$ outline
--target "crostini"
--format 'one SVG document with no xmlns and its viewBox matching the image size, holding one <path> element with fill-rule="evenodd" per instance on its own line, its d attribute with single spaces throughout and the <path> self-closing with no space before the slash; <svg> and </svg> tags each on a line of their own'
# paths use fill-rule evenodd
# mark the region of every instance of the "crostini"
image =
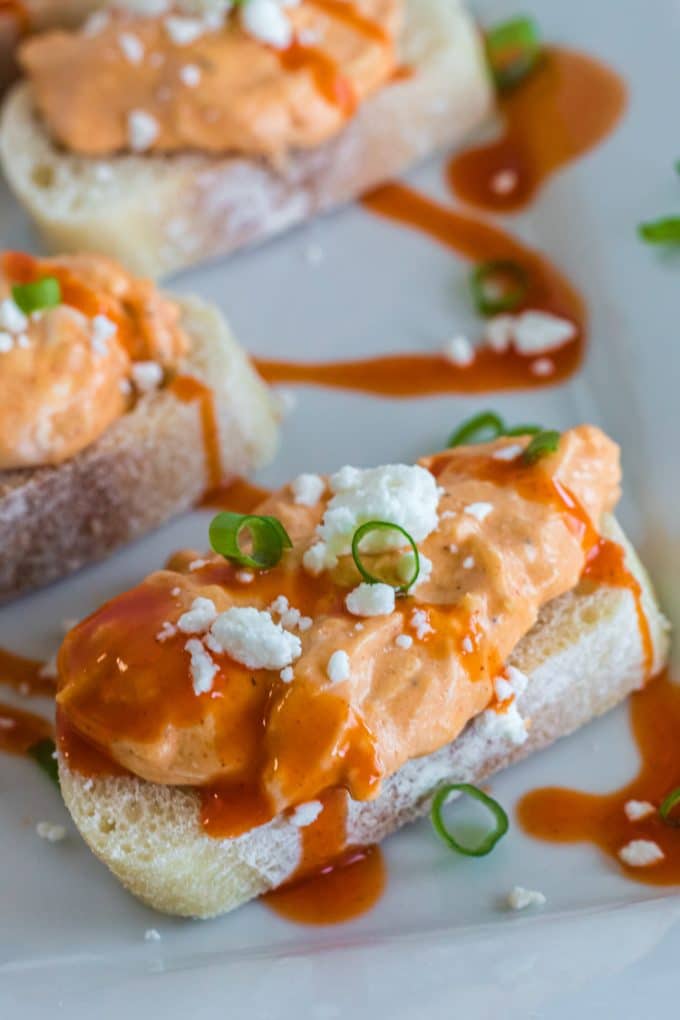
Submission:
<svg viewBox="0 0 680 1020">
<path fill-rule="evenodd" d="M 329 478 L 306 474 L 264 502 L 256 516 L 221 514 L 210 527 L 214 555 L 179 554 L 168 567 L 98 610 L 67 635 L 58 658 L 57 724 L 59 771 L 64 800 L 86 842 L 130 891 L 159 911 L 197 917 L 216 916 L 284 883 L 331 864 L 349 847 L 371 845 L 426 811 L 441 783 L 476 782 L 584 724 L 642 685 L 667 659 L 668 634 L 645 571 L 611 515 L 620 495 L 618 447 L 597 428 L 583 426 L 563 433 L 503 437 L 482 445 L 460 446 L 411 464 L 368 469 L 345 468 Z"/>
<path fill-rule="evenodd" d="M 302 0 L 296 5 L 277 0 L 247 0 L 228 12 L 218 6 L 193 17 L 176 8 L 148 16 L 117 8 L 94 16 L 80 31 L 51 31 L 25 40 L 18 55 L 26 80 L 9 95 L 0 126 L 0 157 L 10 184 L 54 251 L 95 249 L 117 258 L 131 270 L 155 277 L 260 240 L 355 197 L 436 150 L 457 143 L 490 113 L 494 98 L 481 35 L 460 0 Z"/>
<path fill-rule="evenodd" d="M 102 256 L 86 255 L 39 258 L 11 251 L 0 256 L 0 548 L 0 602 L 51 581 L 101 557 L 193 505 L 207 489 L 255 468 L 273 455 L 277 436 L 276 414 L 270 395 L 216 309 L 196 299 L 171 297 Z"/>
</svg>

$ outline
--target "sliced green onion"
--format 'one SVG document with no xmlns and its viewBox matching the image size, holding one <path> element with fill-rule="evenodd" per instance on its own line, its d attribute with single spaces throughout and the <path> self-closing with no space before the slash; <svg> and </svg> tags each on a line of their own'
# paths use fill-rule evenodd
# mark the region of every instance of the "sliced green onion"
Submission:
<svg viewBox="0 0 680 1020">
<path fill-rule="evenodd" d="M 436 833 L 450 848 L 464 855 L 479 857 L 489 854 L 509 829 L 509 821 L 506 812 L 495 800 L 473 785 L 465 783 L 448 784 L 439 789 L 433 799 L 431 811 L 431 820 Z M 494 828 L 475 846 L 464 845 L 454 836 L 444 822 L 442 814 L 445 805 L 452 792 L 459 792 L 476 800 L 489 810 L 495 822 Z"/>
<path fill-rule="evenodd" d="M 671 216 L 652 221 L 643 223 L 638 226 L 638 233 L 641 239 L 652 244 L 676 244 L 680 243 L 680 216 Z"/>
<path fill-rule="evenodd" d="M 38 311 L 57 306 L 61 303 L 61 289 L 58 279 L 48 276 L 27 284 L 12 286 L 12 296 L 15 303 L 25 315 Z"/>
<path fill-rule="evenodd" d="M 383 521 L 370 521 L 359 527 L 352 538 L 352 556 L 359 572 L 364 581 L 370 584 L 386 583 L 391 585 L 400 593 L 405 593 L 415 584 L 420 572 L 420 560 L 418 548 L 413 538 L 407 531 L 397 524 Z M 361 559 L 360 544 L 367 535 L 379 531 L 395 531 L 406 539 L 412 550 L 413 568 L 410 576 L 401 584 L 396 584 L 372 574 L 365 566 Z"/>
<path fill-rule="evenodd" d="M 282 557 L 284 549 L 292 547 L 291 539 L 281 522 L 276 517 L 255 515 L 244 515 L 231 512 L 222 512 L 216 516 L 210 524 L 209 535 L 211 545 L 215 552 L 240 565 L 257 569 L 268 569 L 276 565 Z M 242 541 L 249 534 L 252 547 L 250 553 L 243 547 Z"/>
<path fill-rule="evenodd" d="M 486 35 L 486 46 L 488 58 L 497 88 L 502 91 L 512 88 L 525 78 L 535 67 L 541 54 L 541 43 L 540 34 L 536 23 L 531 17 L 518 17 L 491 28 Z"/>
<path fill-rule="evenodd" d="M 523 267 L 511 260 L 492 260 L 478 265 L 472 272 L 470 278 L 470 286 L 477 311 L 483 316 L 491 316 L 516 309 L 525 298 L 528 288 L 528 276 Z"/>
<path fill-rule="evenodd" d="M 33 745 L 28 749 L 28 753 L 47 776 L 59 789 L 60 786 L 57 761 L 54 756 L 56 748 L 53 739 L 46 738 Z"/>
<path fill-rule="evenodd" d="M 666 796 L 659 808 L 659 813 L 662 819 L 667 825 L 675 827 L 680 827 L 680 817 L 670 815 L 677 804 L 680 803 L 680 786 Z"/>
<path fill-rule="evenodd" d="M 531 465 L 535 463 L 542 458 L 557 451 L 561 437 L 560 432 L 552 430 L 550 431 L 542 431 L 537 433 L 526 448 L 523 455 L 525 462 Z"/>
<path fill-rule="evenodd" d="M 522 424 L 517 426 L 507 427 L 501 417 L 493 411 L 484 411 L 464 421 L 451 435 L 447 444 L 450 449 L 462 445 L 475 444 L 492 441 L 501 437 L 514 437 L 524 435 L 535 435 L 543 430 L 540 425 Z"/>
</svg>

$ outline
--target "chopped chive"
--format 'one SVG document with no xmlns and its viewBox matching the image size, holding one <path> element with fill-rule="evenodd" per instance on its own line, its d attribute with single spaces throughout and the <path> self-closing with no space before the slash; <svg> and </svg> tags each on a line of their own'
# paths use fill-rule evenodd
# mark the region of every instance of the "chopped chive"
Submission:
<svg viewBox="0 0 680 1020">
<path fill-rule="evenodd" d="M 274 566 L 281 560 L 284 550 L 292 547 L 292 542 L 285 528 L 277 518 L 269 516 L 251 515 L 244 515 L 231 512 L 224 512 L 217 515 L 210 524 L 209 533 L 211 545 L 215 552 L 240 565 L 257 569 L 269 569 Z M 242 543 L 249 535 L 251 546 L 249 553 Z"/>
<path fill-rule="evenodd" d="M 486 49 L 489 62 L 498 90 L 505 91 L 519 84 L 535 67 L 541 55 L 541 43 L 540 34 L 536 23 L 532 18 L 524 16 L 514 18 L 491 28 L 486 34 Z"/>
<path fill-rule="evenodd" d="M 524 451 L 523 457 L 526 463 L 531 465 L 546 456 L 557 451 L 561 437 L 560 432 L 552 430 L 538 432 L 531 441 Z"/>
<path fill-rule="evenodd" d="M 352 554 L 354 561 L 361 576 L 368 584 L 386 583 L 392 586 L 400 593 L 404 594 L 415 584 L 420 572 L 420 558 L 418 548 L 413 538 L 407 531 L 397 524 L 383 521 L 370 521 L 359 527 L 352 538 Z M 413 558 L 413 569 L 410 576 L 402 584 L 395 584 L 371 573 L 365 566 L 361 558 L 360 545 L 365 537 L 374 532 L 388 530 L 395 531 L 403 537 L 411 547 Z"/>
<path fill-rule="evenodd" d="M 12 286 L 12 296 L 15 303 L 25 315 L 38 311 L 57 306 L 61 303 L 61 288 L 58 280 L 54 277 L 47 276 L 30 283 Z"/>
<path fill-rule="evenodd" d="M 638 225 L 638 233 L 641 239 L 650 244 L 676 244 L 680 243 L 680 216 L 671 216 L 640 224 Z"/>
<path fill-rule="evenodd" d="M 509 829 L 509 821 L 506 812 L 495 800 L 473 785 L 465 783 L 445 785 L 438 790 L 433 799 L 431 811 L 431 820 L 436 833 L 451 849 L 466 856 L 482 857 L 488 855 Z M 443 808 L 453 792 L 464 794 L 477 801 L 487 808 L 493 817 L 494 828 L 474 846 L 469 846 L 462 843 L 453 835 L 443 818 Z"/>
<path fill-rule="evenodd" d="M 523 424 L 516 426 L 508 427 L 499 415 L 491 411 L 484 411 L 464 421 L 451 435 L 447 444 L 449 448 L 465 445 L 489 442 L 501 437 L 515 437 L 525 435 L 535 435 L 542 431 L 541 426 L 533 424 Z"/>
<path fill-rule="evenodd" d="M 528 288 L 528 277 L 524 268 L 514 261 L 498 259 L 485 262 L 476 266 L 470 275 L 470 283 L 473 299 L 478 312 L 486 317 L 516 309 L 525 298 Z"/>
<path fill-rule="evenodd" d="M 680 817 L 677 815 L 672 815 L 673 810 L 680 801 L 680 786 L 666 796 L 659 808 L 659 813 L 662 819 L 667 825 L 675 827 L 680 827 Z"/>
<path fill-rule="evenodd" d="M 51 738 L 45 738 L 28 748 L 28 753 L 47 776 L 59 789 L 60 785 L 58 773 L 58 767 L 55 755 L 56 748 L 55 743 Z"/>
</svg>

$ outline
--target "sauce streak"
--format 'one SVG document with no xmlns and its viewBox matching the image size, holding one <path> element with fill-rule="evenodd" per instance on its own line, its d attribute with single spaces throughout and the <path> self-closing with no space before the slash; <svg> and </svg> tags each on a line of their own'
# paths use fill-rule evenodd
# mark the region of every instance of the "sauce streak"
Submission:
<svg viewBox="0 0 680 1020">
<path fill-rule="evenodd" d="M 509 259 L 524 267 L 530 281 L 523 307 L 545 310 L 574 322 L 578 333 L 573 340 L 551 353 L 555 371 L 548 378 L 535 375 L 532 370 L 532 358 L 517 354 L 512 348 L 502 353 L 483 346 L 470 366 L 461 367 L 451 364 L 440 353 L 389 355 L 356 361 L 300 364 L 259 359 L 256 367 L 268 382 L 317 384 L 392 397 L 407 397 L 446 393 L 477 393 L 551 385 L 568 377 L 578 369 L 582 358 L 587 317 L 583 300 L 569 282 L 546 258 L 499 228 L 465 213 L 459 213 L 401 184 L 388 184 L 363 198 L 363 205 L 376 214 L 417 229 L 475 263 L 495 259 Z"/>
<path fill-rule="evenodd" d="M 17 691 L 24 696 L 54 696 L 56 688 L 54 679 L 42 675 L 43 662 L 18 655 L 0 647 L 0 685 L 5 685 Z"/>
<path fill-rule="evenodd" d="M 292 73 L 306 68 L 312 75 L 319 92 L 327 102 L 340 108 L 348 118 L 356 111 L 358 101 L 354 88 L 350 80 L 342 74 L 341 70 L 334 60 L 321 50 L 294 42 L 288 49 L 279 52 L 279 58 L 283 68 Z"/>
<path fill-rule="evenodd" d="M 503 125 L 500 137 L 491 143 L 469 149 L 453 158 L 448 167 L 448 182 L 459 197 L 472 205 L 498 213 L 517 210 L 528 205 L 550 176 L 597 145 L 613 130 L 625 109 L 627 98 L 625 83 L 613 70 L 583 54 L 550 46 L 538 67 L 516 88 L 498 97 Z"/>
<path fill-rule="evenodd" d="M 255 485 L 244 479 L 236 479 L 235 481 L 208 491 L 199 504 L 200 508 L 205 508 L 223 510 L 228 510 L 241 513 L 251 513 L 271 494 L 270 490 Z"/>
<path fill-rule="evenodd" d="M 39 715 L 22 710 L 4 703 L 0 703 L 0 752 L 22 755 L 26 754 L 31 747 L 42 740 L 52 736 L 52 727 L 50 723 Z"/>
<path fill-rule="evenodd" d="M 211 388 L 193 376 L 183 375 L 175 378 L 171 383 L 169 388 L 179 400 L 185 403 L 199 402 L 203 433 L 203 440 L 208 480 L 208 486 L 210 490 L 218 489 L 223 480 L 223 475 L 218 424 L 216 414 L 214 393 Z"/>
<path fill-rule="evenodd" d="M 391 44 L 390 34 L 386 31 L 380 23 L 364 16 L 358 11 L 354 5 L 346 0 L 310 0 L 312 5 L 323 12 L 328 16 L 344 23 L 357 33 L 386 45 Z"/>
<path fill-rule="evenodd" d="M 600 848 L 629 878 L 650 885 L 680 885 L 680 829 L 663 823 L 657 812 L 639 821 L 629 821 L 623 808 L 630 799 L 649 801 L 657 808 L 666 795 L 680 784 L 680 685 L 673 683 L 666 671 L 641 692 L 634 694 L 631 700 L 631 721 L 634 738 L 641 757 L 641 765 L 637 776 L 622 789 L 606 794 L 597 794 L 562 788 L 544 788 L 530 792 L 518 803 L 518 819 L 525 832 L 544 841 L 558 843 L 591 843 Z M 665 856 L 660 862 L 648 867 L 629 867 L 618 858 L 618 851 L 629 842 L 637 839 L 651 840 L 658 844 Z"/>
</svg>

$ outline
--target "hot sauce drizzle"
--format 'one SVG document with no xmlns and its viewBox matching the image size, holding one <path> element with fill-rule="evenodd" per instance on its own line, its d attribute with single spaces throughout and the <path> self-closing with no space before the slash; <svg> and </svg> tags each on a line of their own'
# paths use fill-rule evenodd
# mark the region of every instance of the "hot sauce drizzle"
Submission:
<svg viewBox="0 0 680 1020">
<path fill-rule="evenodd" d="M 253 511 L 271 494 L 270 490 L 255 485 L 244 479 L 239 478 L 232 482 L 214 489 L 209 490 L 204 496 L 199 505 L 201 508 L 227 510 L 242 513 L 249 513 Z"/>
<path fill-rule="evenodd" d="M 455 193 L 467 203 L 497 213 L 515 211 L 528 205 L 550 176 L 597 145 L 613 130 L 625 109 L 627 96 L 625 84 L 613 70 L 583 54 L 555 47 L 547 47 L 539 64 L 520 86 L 498 96 L 502 125 L 500 137 L 491 143 L 471 148 L 454 157 L 448 165 L 448 180 Z"/>
<path fill-rule="evenodd" d="M 533 837 L 553 843 L 591 843 L 600 848 L 629 878 L 650 885 L 680 885 L 680 829 L 664 823 L 657 812 L 637 821 L 629 821 L 623 808 L 629 800 L 649 801 L 657 808 L 668 793 L 680 785 L 680 686 L 672 681 L 667 671 L 631 698 L 631 721 L 633 734 L 641 759 L 641 765 L 636 777 L 623 788 L 607 794 L 588 793 L 559 787 L 543 788 L 528 793 L 519 803 L 517 813 L 522 829 Z M 629 842 L 638 839 L 651 840 L 664 852 L 664 859 L 649 867 L 631 867 L 621 861 L 617 853 Z"/>
<path fill-rule="evenodd" d="M 342 74 L 341 69 L 334 60 L 321 50 L 308 46 L 303 46 L 296 41 L 285 50 L 279 52 L 280 63 L 287 71 L 294 72 L 307 68 L 313 77 L 319 92 L 327 102 L 340 108 L 348 118 L 356 111 L 358 100 L 352 82 Z"/>
<path fill-rule="evenodd" d="M 30 748 L 42 740 L 52 736 L 52 727 L 50 723 L 39 715 L 25 711 L 4 703 L 0 703 L 0 751 L 17 755 L 25 755 Z"/>
<path fill-rule="evenodd" d="M 185 403 L 199 402 L 202 425 L 204 452 L 205 452 L 209 491 L 213 491 L 219 488 L 223 481 L 223 475 L 219 431 L 213 390 L 208 386 L 193 376 L 185 375 L 179 375 L 171 383 L 169 389 L 179 400 Z"/>
<path fill-rule="evenodd" d="M 8 686 L 25 696 L 53 696 L 55 692 L 55 680 L 43 674 L 44 663 L 40 661 L 18 655 L 0 647 L 0 685 Z"/>
</svg>

